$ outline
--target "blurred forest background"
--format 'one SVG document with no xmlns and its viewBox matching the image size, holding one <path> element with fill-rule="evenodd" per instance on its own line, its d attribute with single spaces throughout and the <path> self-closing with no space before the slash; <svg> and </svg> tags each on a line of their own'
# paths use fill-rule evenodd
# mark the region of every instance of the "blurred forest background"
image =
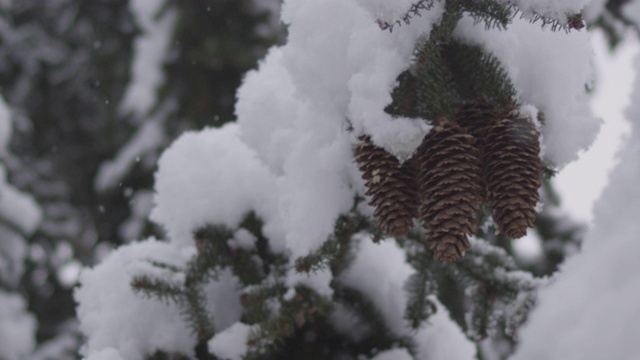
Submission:
<svg viewBox="0 0 640 360">
<path fill-rule="evenodd" d="M 110 0 L 19 0 L 0 3 L 0 88 L 13 128 L 13 134 L 1 160 L 7 182 L 20 191 L 23 198 L 33 197 L 38 206 L 38 225 L 26 226 L 12 214 L 16 212 L 15 203 L 2 206 L 0 213 L 0 292 L 21 294 L 37 321 L 37 343 L 42 344 L 34 358 L 75 358 L 81 341 L 77 336 L 72 292 L 80 267 L 95 264 L 111 249 L 121 244 L 158 233 L 159 229 L 146 220 L 151 203 L 154 170 L 161 151 L 184 131 L 219 125 L 234 120 L 235 91 L 244 73 L 255 67 L 270 46 L 284 41 L 285 30 L 278 20 L 279 0 L 192 0 L 188 1 Z M 17 333 L 18 324 L 0 326 L 0 333 Z M 11 354 L 3 354 L 0 339 L 0 359 L 13 358 Z"/>
<path fill-rule="evenodd" d="M 36 349 L 33 359 L 74 359 L 81 342 L 74 313 L 73 288 L 81 267 L 95 264 L 113 248 L 121 244 L 154 235 L 161 237 L 160 230 L 146 219 L 152 205 L 153 174 L 159 154 L 182 132 L 234 121 L 235 91 L 247 71 L 254 68 L 270 46 L 285 42 L 286 30 L 278 21 L 280 0 L 18 0 L 0 1 L 0 92 L 3 100 L 0 115 L 8 117 L 12 126 L 11 137 L 0 154 L 0 195 L 0 303 L 14 304 L 0 311 L 0 336 L 17 331 L 17 323 L 35 331 L 35 341 L 24 345 Z M 605 11 L 592 25 L 604 29 L 613 50 L 631 23 L 618 11 L 627 0 L 610 0 Z M 583 226 L 576 225 L 556 231 L 553 216 L 542 213 L 539 228 L 550 230 L 549 237 L 562 238 L 562 246 L 577 247 Z M 539 274 L 552 272 L 568 250 L 548 248 L 545 260 L 530 269 Z M 2 319 L 3 314 L 21 312 L 27 315 L 11 325 Z M 545 195 L 558 201 L 551 186 L 547 184 Z M 16 213 L 16 204 L 23 204 L 27 215 Z M 0 338 L 0 359 L 13 359 L 12 354 L 3 354 Z M 9 192 L 22 200 L 7 204 Z"/>
</svg>

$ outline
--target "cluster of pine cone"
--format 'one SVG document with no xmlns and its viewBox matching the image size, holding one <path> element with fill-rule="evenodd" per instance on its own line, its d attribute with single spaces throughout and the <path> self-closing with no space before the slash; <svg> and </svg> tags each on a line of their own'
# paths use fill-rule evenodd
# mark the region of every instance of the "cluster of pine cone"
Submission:
<svg viewBox="0 0 640 360">
<path fill-rule="evenodd" d="M 413 228 L 413 219 L 419 218 L 427 234 L 427 240 L 430 249 L 440 261 L 451 262 L 459 260 L 470 245 L 468 236 L 477 233 L 482 204 L 488 204 L 493 212 L 493 218 L 499 232 L 512 239 L 524 236 L 528 227 L 534 226 L 542 166 L 540 158 L 539 132 L 530 118 L 513 109 L 499 111 L 485 97 L 460 107 L 454 121 L 440 120 L 425 137 L 413 158 L 401 164 L 396 157 L 374 144 L 368 136 L 362 136 L 355 150 L 356 159 L 366 185 L 371 204 L 375 209 L 374 216 L 385 233 L 392 236 L 404 235 Z"/>
</svg>

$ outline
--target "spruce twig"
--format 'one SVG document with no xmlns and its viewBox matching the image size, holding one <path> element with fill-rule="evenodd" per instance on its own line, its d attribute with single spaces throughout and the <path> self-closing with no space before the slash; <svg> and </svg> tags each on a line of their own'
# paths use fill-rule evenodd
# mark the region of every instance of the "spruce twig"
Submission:
<svg viewBox="0 0 640 360">
<path fill-rule="evenodd" d="M 182 286 L 165 280 L 147 275 L 137 275 L 132 278 L 130 285 L 134 292 L 142 294 L 148 298 L 155 298 L 165 303 L 171 303 L 169 302 L 179 303 L 184 295 L 184 290 Z"/>
<path fill-rule="evenodd" d="M 342 216 L 336 221 L 334 232 L 323 244 L 319 249 L 305 256 L 296 259 L 295 265 L 297 272 L 313 272 L 322 270 L 329 266 L 334 276 L 341 272 L 346 266 L 348 262 L 348 253 L 353 235 L 362 230 L 370 227 L 366 218 L 354 211 L 350 213 Z"/>
<path fill-rule="evenodd" d="M 211 338 L 215 332 L 213 324 L 212 316 L 209 312 L 206 307 L 207 302 L 199 284 L 192 284 L 186 287 L 183 299 L 182 314 L 191 328 L 194 334 L 197 334 L 199 340 L 203 341 Z"/>
<path fill-rule="evenodd" d="M 395 20 L 390 23 L 381 20 L 377 20 L 377 24 L 379 25 L 382 30 L 388 30 L 392 32 L 395 26 L 401 26 L 403 23 L 408 25 L 413 17 L 420 17 L 422 11 L 429 11 L 434 5 L 435 0 L 420 0 L 411 5 L 408 11 L 403 14 L 400 18 Z"/>
</svg>

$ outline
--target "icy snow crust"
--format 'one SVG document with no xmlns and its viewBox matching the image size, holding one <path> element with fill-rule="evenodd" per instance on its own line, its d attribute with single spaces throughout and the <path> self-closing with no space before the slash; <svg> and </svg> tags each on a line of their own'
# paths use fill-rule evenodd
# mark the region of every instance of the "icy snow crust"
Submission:
<svg viewBox="0 0 640 360">
<path fill-rule="evenodd" d="M 363 184 L 353 160 L 352 148 L 358 135 L 367 134 L 377 143 L 403 160 L 411 156 L 430 127 L 421 119 L 392 118 L 382 110 L 389 104 L 397 76 L 411 65 L 413 48 L 420 37 L 426 35 L 442 15 L 443 3 L 435 2 L 434 8 L 391 32 L 380 30 L 375 20 L 393 22 L 413 4 L 411 0 L 287 0 L 282 7 L 282 20 L 290 25 L 287 45 L 271 49 L 257 71 L 248 73 L 238 93 L 237 122 L 219 128 L 186 133 L 163 154 L 156 177 L 155 205 L 150 218 L 165 228 L 171 244 L 152 241 L 126 245 L 107 258 L 104 263 L 83 273 L 76 296 L 81 327 L 90 340 L 84 352 L 88 359 L 101 359 L 109 356 L 135 360 L 160 348 L 190 354 L 195 344 L 176 308 L 132 294 L 129 285 L 133 270 L 140 271 L 139 264 L 150 258 L 180 264 L 186 260 L 176 254 L 193 251 L 193 231 L 207 224 L 224 225 L 234 230 L 248 212 L 253 211 L 264 221 L 263 231 L 274 251 L 287 253 L 294 259 L 318 248 L 333 231 L 336 218 L 352 208 L 355 194 L 363 194 Z M 514 80 L 524 104 L 530 104 L 546 113 L 545 143 L 547 159 L 559 166 L 577 158 L 577 152 L 591 144 L 599 124 L 588 115 L 584 85 L 590 82 L 589 47 L 585 34 L 541 31 L 539 25 L 531 25 L 525 20 L 516 20 L 507 32 L 485 31 L 483 23 L 473 27 L 470 21 L 461 22 L 458 37 L 484 45 L 498 56 Z M 365 237 L 354 265 L 341 279 L 372 297 L 395 332 L 406 334 L 410 332 L 401 315 L 407 298 L 400 287 L 411 273 L 401 250 L 390 240 L 378 246 Z M 410 334 L 416 339 L 418 359 L 474 359 L 476 349 L 449 317 L 444 307 L 438 304 L 439 311 L 422 330 Z M 243 341 L 234 341 L 248 333 L 235 310 L 216 327 L 217 334 L 208 344 L 211 351 L 229 358 L 240 358 L 247 351 Z M 311 275 L 298 273 L 291 267 L 286 286 L 304 284 L 325 295 L 332 295 L 330 271 L 319 271 Z M 540 13 L 559 9 L 549 1 L 521 1 Z M 565 1 L 559 11 L 578 12 L 585 1 Z M 219 286 L 234 297 L 235 278 L 227 277 Z M 337 329 L 354 330 L 347 317 L 334 318 Z M 402 349 L 379 354 L 380 359 L 407 357 Z M 239 237 L 239 246 L 250 246 L 251 239 Z M 221 305 L 212 293 L 214 308 Z M 371 281 L 370 274 L 377 274 L 375 283 Z"/>
</svg>

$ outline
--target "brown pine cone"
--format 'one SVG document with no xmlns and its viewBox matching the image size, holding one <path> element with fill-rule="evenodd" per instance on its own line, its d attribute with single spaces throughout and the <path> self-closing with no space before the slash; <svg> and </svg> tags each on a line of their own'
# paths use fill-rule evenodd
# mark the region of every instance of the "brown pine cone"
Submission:
<svg viewBox="0 0 640 360">
<path fill-rule="evenodd" d="M 392 236 L 401 236 L 409 232 L 413 226 L 413 219 L 418 217 L 419 199 L 417 181 L 417 171 L 413 160 L 400 164 L 396 157 L 374 144 L 368 136 L 362 136 L 358 139 L 362 142 L 355 148 L 355 157 L 365 183 L 367 190 L 365 194 L 371 197 L 369 202 L 371 206 L 375 207 L 374 216 L 385 233 Z"/>
<path fill-rule="evenodd" d="M 462 106 L 458 111 L 456 115 L 456 122 L 466 131 L 477 139 L 476 146 L 480 149 L 483 147 L 487 129 L 494 119 L 498 117 L 497 109 L 489 101 L 485 96 L 479 96 L 474 100 Z"/>
<path fill-rule="evenodd" d="M 488 130 L 485 140 L 485 150 L 484 173 L 487 189 L 488 200 L 494 211 L 494 219 L 499 232 L 512 239 L 519 238 L 525 235 L 528 227 L 533 227 L 536 215 L 535 208 L 539 199 L 538 189 L 541 185 L 541 177 L 542 165 L 540 155 L 539 132 L 529 117 L 512 110 L 508 115 L 494 121 Z"/>
<path fill-rule="evenodd" d="M 424 139 L 418 150 L 420 196 L 421 202 L 420 215 L 427 233 L 429 246 L 439 260 L 446 262 L 452 262 L 461 258 L 466 250 L 470 246 L 467 236 L 475 233 L 477 225 L 477 215 L 482 197 L 482 181 L 479 154 L 474 137 L 466 133 L 458 124 L 447 123 L 435 127 Z"/>
</svg>

